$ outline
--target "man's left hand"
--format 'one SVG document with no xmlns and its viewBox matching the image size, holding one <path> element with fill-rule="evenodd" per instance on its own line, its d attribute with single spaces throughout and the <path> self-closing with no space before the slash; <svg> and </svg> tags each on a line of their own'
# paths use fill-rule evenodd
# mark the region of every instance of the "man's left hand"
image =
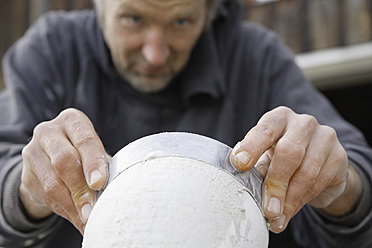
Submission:
<svg viewBox="0 0 372 248">
<path fill-rule="evenodd" d="M 279 107 L 262 116 L 257 125 L 248 132 L 242 141 L 235 146 L 231 155 L 230 160 L 237 170 L 243 171 L 248 170 L 254 166 L 260 171 L 264 178 L 263 193 L 263 208 L 265 216 L 271 221 L 271 231 L 278 233 L 282 232 L 287 226 L 291 218 L 307 203 L 316 208 L 321 209 L 328 214 L 340 216 L 350 211 L 354 205 L 362 191 L 361 180 L 357 173 L 349 166 L 346 152 L 338 140 L 335 130 L 328 126 L 320 125 L 314 117 L 307 115 L 300 115 L 285 107 Z"/>
</svg>

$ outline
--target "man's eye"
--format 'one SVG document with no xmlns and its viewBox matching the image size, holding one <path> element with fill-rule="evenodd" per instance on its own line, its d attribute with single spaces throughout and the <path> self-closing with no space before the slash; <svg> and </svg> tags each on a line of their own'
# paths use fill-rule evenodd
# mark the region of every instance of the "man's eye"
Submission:
<svg viewBox="0 0 372 248">
<path fill-rule="evenodd" d="M 189 24 L 190 22 L 188 19 L 182 18 L 181 19 L 177 19 L 175 22 L 175 26 L 178 27 L 183 27 Z"/>
<path fill-rule="evenodd" d="M 133 23 L 139 23 L 141 20 L 142 19 L 138 16 L 132 16 L 128 17 L 128 20 Z"/>
<path fill-rule="evenodd" d="M 128 26 L 138 26 L 140 25 L 142 21 L 141 17 L 137 16 L 126 16 L 122 18 L 123 25 L 124 24 Z"/>
</svg>

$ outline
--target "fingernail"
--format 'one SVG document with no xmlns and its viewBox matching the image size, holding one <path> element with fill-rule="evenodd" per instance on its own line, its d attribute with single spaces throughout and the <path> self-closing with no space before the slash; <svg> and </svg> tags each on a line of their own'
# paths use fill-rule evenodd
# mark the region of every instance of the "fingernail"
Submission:
<svg viewBox="0 0 372 248">
<path fill-rule="evenodd" d="M 241 151 L 235 155 L 236 157 L 241 163 L 246 165 L 250 161 L 251 157 L 249 153 L 245 151 Z"/>
<path fill-rule="evenodd" d="M 237 151 L 240 147 L 241 142 L 237 142 L 237 143 L 232 150 L 232 153 L 235 154 L 237 153 Z"/>
<path fill-rule="evenodd" d="M 84 224 L 86 223 L 89 217 L 92 210 L 92 208 L 91 204 L 86 204 L 84 205 L 83 205 L 81 210 L 82 214 L 82 216 L 83 220 L 82 220 Z"/>
<path fill-rule="evenodd" d="M 238 142 L 235 146 L 232 151 L 232 153 L 236 158 L 239 162 L 245 165 L 250 161 L 251 157 L 249 153 L 243 150 L 238 152 L 238 151 L 240 148 L 240 146 L 241 142 Z"/>
<path fill-rule="evenodd" d="M 283 213 L 282 217 L 281 215 L 280 218 L 275 221 L 275 226 L 281 230 L 282 230 L 286 221 L 286 217 Z"/>
<path fill-rule="evenodd" d="M 102 177 L 102 173 L 97 169 L 98 170 L 94 170 L 90 175 L 90 185 L 92 185 L 98 182 Z"/>
<path fill-rule="evenodd" d="M 268 204 L 267 211 L 268 211 L 275 215 L 280 215 L 280 201 L 279 199 L 275 197 L 271 197 Z"/>
</svg>

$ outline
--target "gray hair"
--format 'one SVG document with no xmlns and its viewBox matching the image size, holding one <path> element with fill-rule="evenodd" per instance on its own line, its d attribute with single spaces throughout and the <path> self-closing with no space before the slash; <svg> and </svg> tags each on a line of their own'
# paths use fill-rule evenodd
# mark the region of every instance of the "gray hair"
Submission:
<svg viewBox="0 0 372 248">
<path fill-rule="evenodd" d="M 217 11 L 219 5 L 222 0 L 207 0 L 208 15 L 207 20 L 208 20 L 208 24 L 210 24 L 216 15 Z M 105 0 L 93 0 L 94 5 L 97 12 L 100 23 L 103 24 L 103 12 L 104 14 L 103 5 L 103 1 Z"/>
</svg>

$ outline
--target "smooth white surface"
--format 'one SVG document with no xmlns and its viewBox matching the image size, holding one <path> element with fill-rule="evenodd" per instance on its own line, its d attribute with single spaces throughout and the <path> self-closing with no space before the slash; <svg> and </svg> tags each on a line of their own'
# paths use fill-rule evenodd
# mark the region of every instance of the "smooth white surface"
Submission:
<svg viewBox="0 0 372 248">
<path fill-rule="evenodd" d="M 227 247 L 257 248 L 268 246 L 268 232 L 265 220 L 255 202 L 242 184 L 229 174 L 207 163 L 192 159 L 176 157 L 167 157 L 159 158 L 155 158 L 145 161 L 126 170 L 111 182 L 103 193 L 94 207 L 86 227 L 83 243 L 83 248 L 104 247 L 171 247 L 181 248 L 214 247 L 218 248 Z"/>
</svg>

